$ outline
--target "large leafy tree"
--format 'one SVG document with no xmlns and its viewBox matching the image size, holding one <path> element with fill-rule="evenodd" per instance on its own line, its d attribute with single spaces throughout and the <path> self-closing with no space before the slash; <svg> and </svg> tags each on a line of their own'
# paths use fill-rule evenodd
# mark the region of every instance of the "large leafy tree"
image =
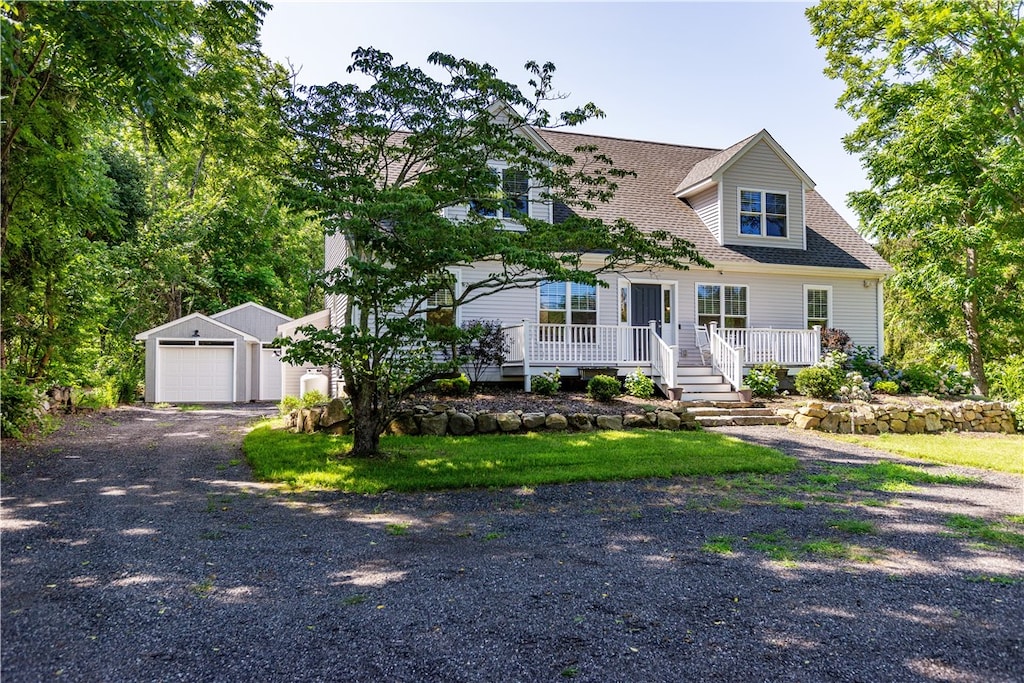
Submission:
<svg viewBox="0 0 1024 683">
<path fill-rule="evenodd" d="M 1024 31 L 1021 3 L 1007 0 L 825 0 L 806 12 L 814 33 L 827 55 L 826 74 L 847 85 L 838 105 L 856 119 L 858 127 L 844 139 L 847 150 L 860 155 L 872 186 L 850 197 L 864 224 L 897 271 L 889 286 L 896 320 L 891 331 L 914 329 L 914 336 L 932 339 L 936 350 L 966 359 L 977 393 L 988 393 L 985 362 L 1020 348 L 1024 335 L 1024 290 L 1019 283 L 1024 267 Z M 905 334 L 899 345 L 909 347 Z"/>
<path fill-rule="evenodd" d="M 396 65 L 389 54 L 373 49 L 359 49 L 348 72 L 360 82 L 312 87 L 297 93 L 291 118 L 300 144 L 293 169 L 297 204 L 319 215 L 328 232 L 342 241 L 345 263 L 324 275 L 326 289 L 345 303 L 343 316 L 330 331 L 305 330 L 306 338 L 292 342 L 289 358 L 340 367 L 354 407 L 354 456 L 376 456 L 380 437 L 398 402 L 410 392 L 455 368 L 460 358 L 441 361 L 443 347 L 455 348 L 450 329 L 432 326 L 424 314 L 437 304 L 439 294 L 456 307 L 504 289 L 535 286 L 542 279 L 595 283 L 603 272 L 660 265 L 684 269 L 692 262 L 704 263 L 689 242 L 662 233 L 646 234 L 624 219 L 610 222 L 582 216 L 614 193 L 617 179 L 627 174 L 596 148 L 582 147 L 563 155 L 532 138 L 532 127 L 577 125 L 602 114 L 593 103 L 555 116 L 545 108 L 553 98 L 551 64 L 527 63 L 529 91 L 499 78 L 493 67 L 435 52 L 427 60 L 433 75 L 407 64 Z M 529 216 L 501 190 L 489 163 L 499 160 L 530 181 L 542 200 L 578 209 L 556 226 Z M 450 268 L 482 262 L 494 264 L 487 275 L 456 288 Z M 456 222 L 445 217 L 445 208 L 475 206 Z M 497 215 L 511 216 L 521 229 L 510 229 Z"/>
</svg>

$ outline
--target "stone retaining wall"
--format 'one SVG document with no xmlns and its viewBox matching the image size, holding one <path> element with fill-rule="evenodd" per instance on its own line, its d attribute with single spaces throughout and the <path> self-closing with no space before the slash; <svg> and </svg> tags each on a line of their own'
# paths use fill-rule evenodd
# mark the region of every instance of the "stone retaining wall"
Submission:
<svg viewBox="0 0 1024 683">
<path fill-rule="evenodd" d="M 826 432 L 876 434 L 893 432 L 914 434 L 949 431 L 1016 433 L 1017 427 L 1011 406 L 1001 402 L 966 401 L 952 406 L 915 406 L 897 403 L 873 404 L 858 402 L 844 404 L 813 402 L 797 409 L 779 409 L 777 413 L 791 419 L 791 426 L 803 429 L 814 429 Z"/>
<path fill-rule="evenodd" d="M 460 412 L 443 404 L 436 404 L 430 407 L 421 405 L 397 414 L 386 430 L 391 434 L 416 435 L 462 435 L 496 433 L 513 433 L 533 431 L 565 431 L 586 432 L 596 430 L 617 430 L 635 428 L 645 428 L 674 430 L 699 428 L 694 417 L 683 405 L 674 403 L 672 408 L 614 415 L 579 413 L 570 414 L 516 411 L 502 412 Z M 349 433 L 350 416 L 343 401 L 336 399 L 326 407 L 305 409 L 292 411 L 286 418 L 287 427 L 293 431 L 310 433 L 321 430 L 337 434 Z"/>
</svg>

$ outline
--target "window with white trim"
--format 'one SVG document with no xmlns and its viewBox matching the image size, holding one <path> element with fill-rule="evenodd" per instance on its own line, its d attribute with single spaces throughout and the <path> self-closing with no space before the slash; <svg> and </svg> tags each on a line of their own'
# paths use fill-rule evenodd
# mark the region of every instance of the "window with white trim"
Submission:
<svg viewBox="0 0 1024 683">
<path fill-rule="evenodd" d="M 739 231 L 741 235 L 752 236 L 787 237 L 788 233 L 787 206 L 787 195 L 783 193 L 777 193 L 758 190 L 739 189 Z"/>
<path fill-rule="evenodd" d="M 710 323 L 714 323 L 721 328 L 747 328 L 747 307 L 748 295 L 747 286 L 741 285 L 697 284 L 697 317 L 699 325 L 706 326 Z"/>
<path fill-rule="evenodd" d="M 597 325 L 597 289 L 595 285 L 566 282 L 545 282 L 540 283 L 538 322 L 547 324 Z"/>
<path fill-rule="evenodd" d="M 442 287 L 427 297 L 425 304 L 426 312 L 426 321 L 429 326 L 438 326 L 451 327 L 455 326 L 455 312 L 451 290 L 446 287 Z"/>
<path fill-rule="evenodd" d="M 490 170 L 496 175 L 494 202 L 487 202 L 471 201 L 471 210 L 480 215 L 488 217 L 507 218 L 513 218 L 513 210 L 529 215 L 530 207 L 529 195 L 530 185 L 530 178 L 526 171 L 515 168 L 503 168 L 491 167 Z"/>
<path fill-rule="evenodd" d="M 824 286 L 818 287 L 805 285 L 804 291 L 807 329 L 810 329 L 817 325 L 823 328 L 831 327 L 830 321 L 831 305 L 831 287 Z"/>
</svg>

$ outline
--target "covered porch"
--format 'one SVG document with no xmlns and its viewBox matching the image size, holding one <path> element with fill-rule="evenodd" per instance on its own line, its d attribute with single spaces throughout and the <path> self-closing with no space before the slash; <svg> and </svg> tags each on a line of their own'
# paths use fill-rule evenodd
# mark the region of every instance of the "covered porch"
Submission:
<svg viewBox="0 0 1024 683">
<path fill-rule="evenodd" d="M 557 367 L 565 370 L 573 367 L 582 374 L 586 369 L 613 368 L 625 374 L 639 367 L 666 390 L 677 388 L 681 355 L 677 346 L 667 343 L 658 332 L 658 324 L 654 320 L 647 326 L 623 325 L 582 325 L 544 324 L 525 321 L 503 328 L 507 358 L 502 370 L 505 375 L 522 372 L 525 391 L 530 392 L 531 377 Z M 773 361 L 787 368 L 813 365 L 820 357 L 821 329 L 817 326 L 811 329 L 741 328 L 721 328 L 711 325 L 696 327 L 696 354 L 685 354 L 710 366 L 736 390 L 742 385 L 744 368 Z"/>
</svg>

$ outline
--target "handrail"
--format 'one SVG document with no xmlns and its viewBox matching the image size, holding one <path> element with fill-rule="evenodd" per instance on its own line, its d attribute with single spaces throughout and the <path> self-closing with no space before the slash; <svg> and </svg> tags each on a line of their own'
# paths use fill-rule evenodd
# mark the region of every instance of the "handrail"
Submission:
<svg viewBox="0 0 1024 683">
<path fill-rule="evenodd" d="M 745 359 L 745 349 L 741 346 L 734 347 L 729 342 L 719 331 L 715 323 L 709 323 L 708 328 L 708 333 L 711 349 L 712 367 L 716 370 L 737 390 L 741 389 L 743 378 L 743 370 Z"/>
<path fill-rule="evenodd" d="M 785 366 L 806 366 L 815 364 L 820 359 L 820 326 L 811 329 L 739 328 L 719 328 L 719 334 L 732 348 L 743 347 L 745 351 L 745 362 L 751 365 L 772 362 Z"/>
<path fill-rule="evenodd" d="M 652 321 L 649 328 L 650 356 L 652 375 L 660 376 L 663 384 L 671 388 L 676 387 L 676 363 L 675 348 L 668 345 L 665 341 L 656 331 L 656 323 Z"/>
<path fill-rule="evenodd" d="M 524 344 L 525 322 L 523 323 L 501 328 L 503 338 L 506 363 L 521 363 L 524 359 Z"/>
</svg>

